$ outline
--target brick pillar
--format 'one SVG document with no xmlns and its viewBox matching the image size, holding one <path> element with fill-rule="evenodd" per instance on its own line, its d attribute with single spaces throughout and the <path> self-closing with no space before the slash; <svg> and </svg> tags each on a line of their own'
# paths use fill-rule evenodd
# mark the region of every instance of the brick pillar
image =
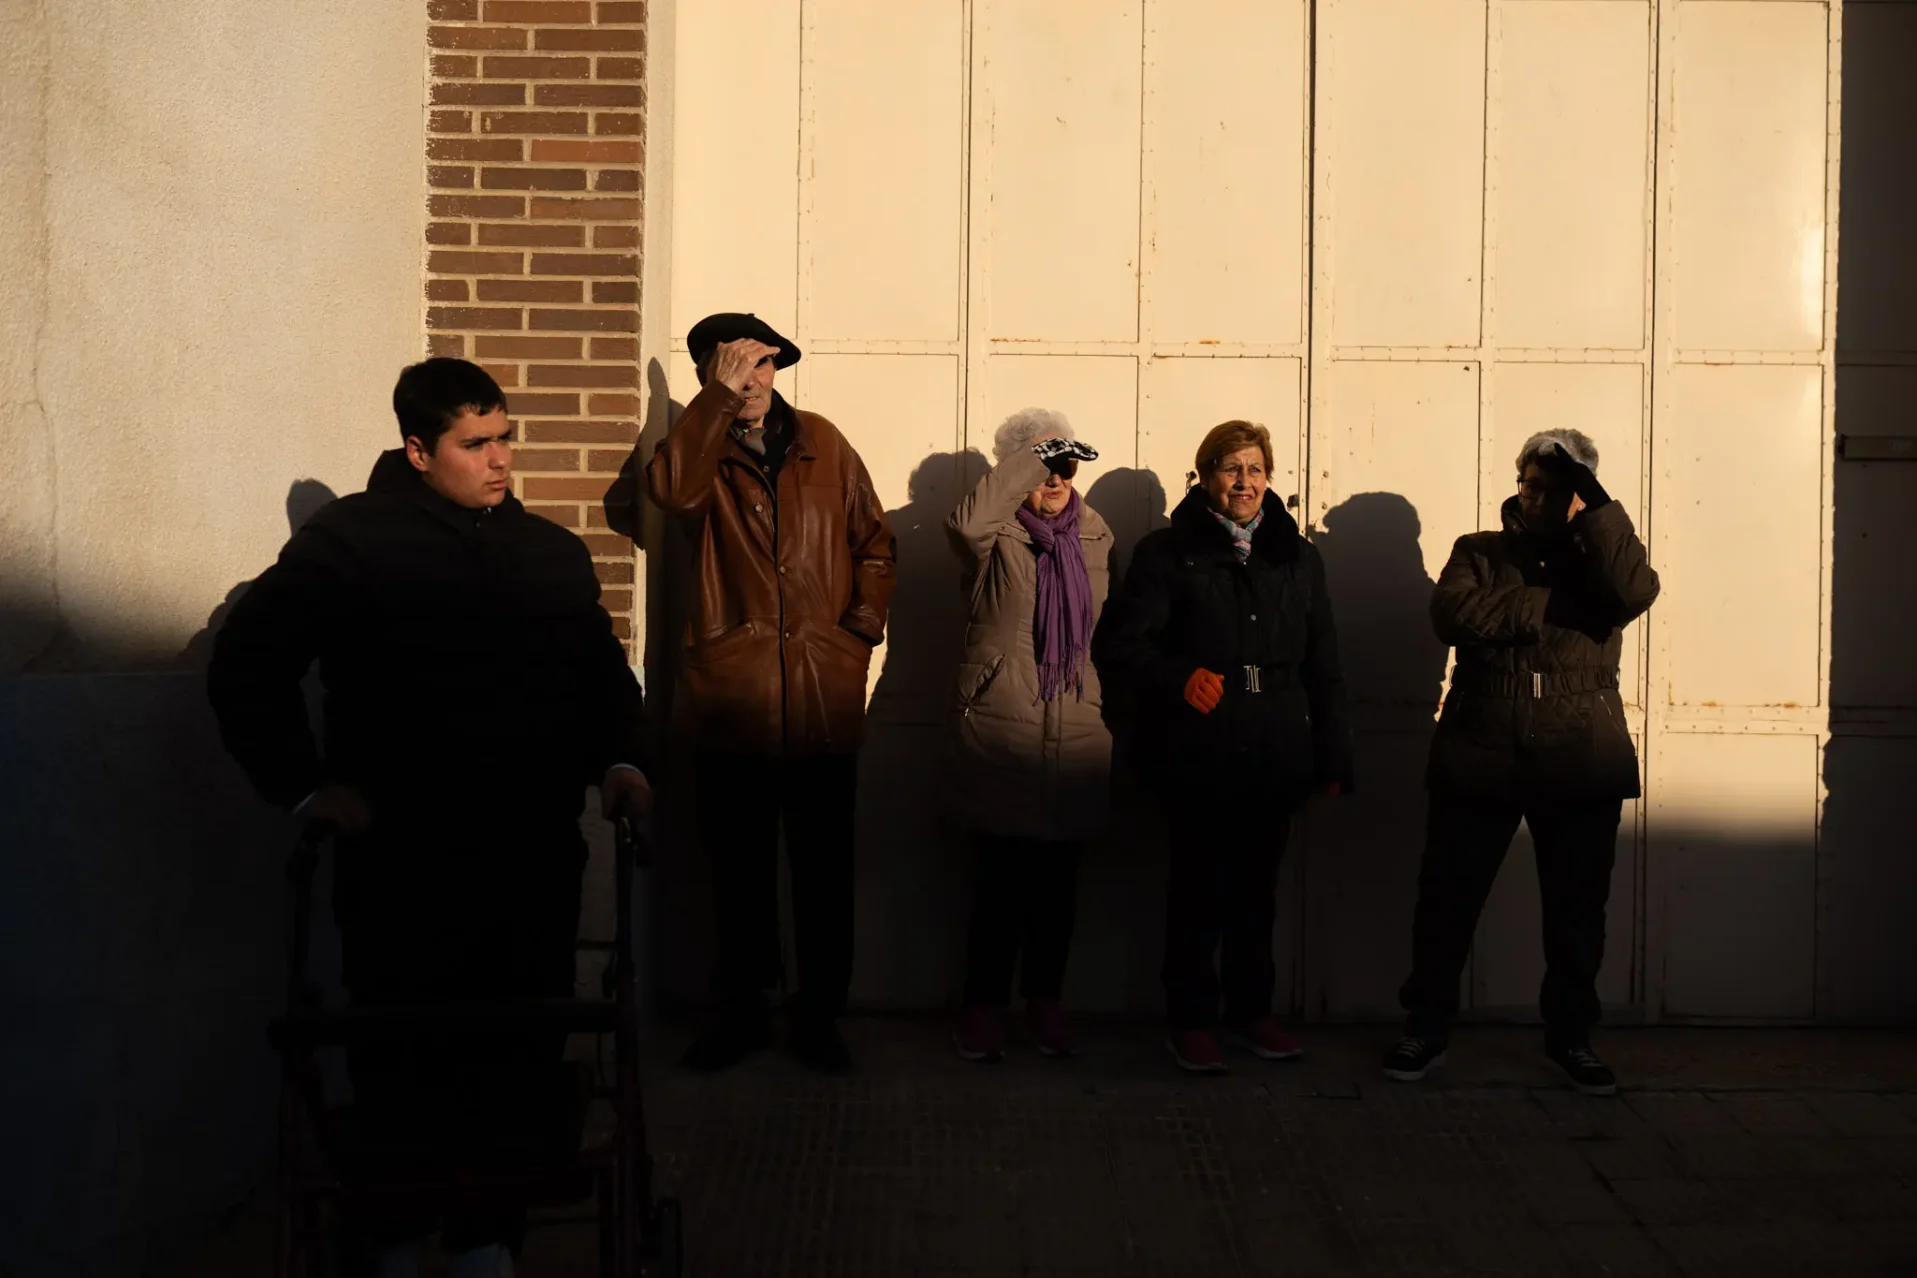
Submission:
<svg viewBox="0 0 1917 1278">
<path fill-rule="evenodd" d="M 609 529 L 602 502 L 638 434 L 638 341 L 643 155 L 645 5 L 642 0 L 428 0 L 432 49 L 428 130 L 427 327 L 430 352 L 462 356 L 483 364 L 507 391 L 519 430 L 518 493 L 531 509 L 579 533 L 593 552 L 609 610 L 622 638 L 633 638 L 634 560 L 630 541 Z"/>
</svg>

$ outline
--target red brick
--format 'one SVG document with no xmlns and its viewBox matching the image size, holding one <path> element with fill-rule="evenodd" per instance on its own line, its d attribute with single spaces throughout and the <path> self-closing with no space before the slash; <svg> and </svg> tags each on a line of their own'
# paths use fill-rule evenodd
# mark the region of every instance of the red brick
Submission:
<svg viewBox="0 0 1917 1278">
<path fill-rule="evenodd" d="M 619 627 L 619 623 L 625 619 L 617 614 L 630 612 L 632 607 L 633 591 L 627 588 L 602 589 L 601 604 L 608 612 L 613 614 L 616 631 Z M 603 522 L 604 512 L 595 506 L 588 509 L 588 527 L 603 526 L 594 522 L 591 516 L 596 510 Z"/>
<path fill-rule="evenodd" d="M 434 222 L 428 224 L 426 231 L 426 242 L 435 245 L 465 245 L 471 243 L 472 229 L 470 224 L 458 222 Z"/>
<path fill-rule="evenodd" d="M 474 168 L 467 166 L 431 166 L 427 169 L 429 186 L 444 189 L 472 189 L 474 182 Z"/>
<path fill-rule="evenodd" d="M 429 28 L 428 45 L 437 48 L 476 50 L 520 50 L 526 47 L 526 30 L 509 27 L 456 27 L 437 26 Z"/>
<path fill-rule="evenodd" d="M 531 512 L 569 529 L 577 529 L 583 526 L 578 505 L 537 505 L 528 503 L 527 509 Z"/>
<path fill-rule="evenodd" d="M 514 470 L 523 474 L 529 472 L 581 472 L 581 455 L 579 449 L 522 447 L 515 450 Z"/>
<path fill-rule="evenodd" d="M 636 386 L 638 370 L 632 363 L 611 364 L 533 365 L 528 369 L 527 384 L 532 386 L 578 388 L 616 388 Z"/>
<path fill-rule="evenodd" d="M 594 164 L 637 163 L 641 157 L 637 142 L 538 139 L 531 143 L 531 159 L 536 162 Z M 541 86 L 542 89 L 561 86 Z"/>
<path fill-rule="evenodd" d="M 524 217 L 527 210 L 524 198 L 511 196 L 433 195 L 428 200 L 429 213 L 435 217 Z"/>
<path fill-rule="evenodd" d="M 530 500 L 579 501 L 598 502 L 604 499 L 608 483 L 602 478 L 577 478 L 553 477 L 549 478 L 531 478 L 526 480 L 526 498 Z"/>
<path fill-rule="evenodd" d="M 469 300 L 469 287 L 466 281 L 436 279 L 427 281 L 426 292 L 427 300 L 443 302 L 464 302 Z"/>
<path fill-rule="evenodd" d="M 638 300 L 638 286 L 636 281 L 596 281 L 593 286 L 593 302 L 601 304 L 636 304 Z"/>
<path fill-rule="evenodd" d="M 436 330 L 453 329 L 476 330 L 518 330 L 524 327 L 523 311 L 515 308 L 436 307 L 428 309 L 427 328 Z"/>
<path fill-rule="evenodd" d="M 510 406 L 513 414 L 524 416 L 551 416 L 578 415 L 578 396 L 574 394 L 544 393 L 521 393 L 513 397 Z"/>
<path fill-rule="evenodd" d="M 534 197 L 531 201 L 531 217 L 543 220 L 635 221 L 641 216 L 640 200 L 627 198 L 610 198 L 598 199 L 582 198 Z"/>
<path fill-rule="evenodd" d="M 558 337 L 519 337 L 481 336 L 476 339 L 476 352 L 481 357 L 516 359 L 573 359 L 579 357 L 583 339 Z"/>
<path fill-rule="evenodd" d="M 630 539 L 618 534 L 603 532 L 586 532 L 580 536 L 591 554 L 598 557 L 630 556 L 633 551 L 633 544 Z"/>
<path fill-rule="evenodd" d="M 479 300 L 483 301 L 576 304 L 583 301 L 583 285 L 581 281 L 559 280 L 480 280 L 478 290 Z"/>
<path fill-rule="evenodd" d="M 455 105 L 516 106 L 525 104 L 525 85 L 513 83 L 482 83 L 456 82 L 452 83 L 436 83 L 432 86 L 431 101 L 436 104 Z"/>
<path fill-rule="evenodd" d="M 486 20 L 490 22 L 513 23 L 584 24 L 592 22 L 591 5 L 585 0 L 489 0 L 486 6 Z"/>
<path fill-rule="evenodd" d="M 600 135 L 638 136 L 641 132 L 643 116 L 635 114 L 602 113 L 596 116 L 593 133 Z"/>
<path fill-rule="evenodd" d="M 637 341 L 629 338 L 596 338 L 591 340 L 590 346 L 591 358 L 595 360 L 623 360 L 636 361 L 638 357 Z"/>
<path fill-rule="evenodd" d="M 488 134 L 514 133 L 521 134 L 583 134 L 587 132 L 587 116 L 582 113 L 556 112 L 486 112 L 481 115 L 481 131 Z"/>
<path fill-rule="evenodd" d="M 636 415 L 639 410 L 639 401 L 637 395 L 593 395 L 588 397 L 588 415 L 596 417 L 611 416 L 627 416 Z"/>
<path fill-rule="evenodd" d="M 599 173 L 594 184 L 594 190 L 604 192 L 635 192 L 640 189 L 641 176 L 637 169 L 606 169 Z"/>
<path fill-rule="evenodd" d="M 478 0 L 429 0 L 428 9 L 429 20 L 435 22 L 477 21 L 479 16 Z"/>
<path fill-rule="evenodd" d="M 523 155 L 524 143 L 517 139 L 432 138 L 428 140 L 427 155 L 429 159 L 453 161 L 519 161 Z"/>
<path fill-rule="evenodd" d="M 585 227 L 575 225 L 547 226 L 546 225 L 509 224 L 482 224 L 478 229 L 478 242 L 487 245 L 513 245 L 547 247 L 583 247 Z"/>
<path fill-rule="evenodd" d="M 470 78 L 477 75 L 479 62 L 477 57 L 469 55 L 453 55 L 435 54 L 431 61 L 431 72 L 433 77 L 441 79 Z"/>
<path fill-rule="evenodd" d="M 624 226 L 599 226 L 594 228 L 593 248 L 636 248 L 639 244 L 639 227 L 626 225 Z"/>
<path fill-rule="evenodd" d="M 481 364 L 482 369 L 493 377 L 496 383 L 503 388 L 516 388 L 521 384 L 520 369 L 515 365 Z"/>
<path fill-rule="evenodd" d="M 433 356 L 441 356 L 464 357 L 466 350 L 466 339 L 463 335 L 455 334 L 434 333 L 429 335 L 427 345 L 427 354 Z"/>
<path fill-rule="evenodd" d="M 471 111 L 449 110 L 433 110 L 429 116 L 429 131 L 435 133 L 469 133 L 472 129 L 472 115 Z"/>
<path fill-rule="evenodd" d="M 642 34 L 640 30 L 593 28 L 581 30 L 558 29 L 540 30 L 535 33 L 534 47 L 541 50 L 560 51 L 635 52 L 643 49 Z"/>
<path fill-rule="evenodd" d="M 638 328 L 638 317 L 635 310 L 628 308 L 585 310 L 534 309 L 531 313 L 529 327 L 535 331 L 587 332 L 636 332 Z"/>
<path fill-rule="evenodd" d="M 615 637 L 624 643 L 630 643 L 633 637 L 632 632 L 632 624 L 629 617 L 621 615 L 614 615 L 610 617 Z"/>
<path fill-rule="evenodd" d="M 617 57 L 602 57 L 597 60 L 595 78 L 602 80 L 625 80 L 642 81 L 644 77 L 644 62 L 643 58 Z"/>
<path fill-rule="evenodd" d="M 629 446 L 637 440 L 639 432 L 636 422 L 603 423 L 599 422 L 551 421 L 525 423 L 525 437 L 532 442 L 575 443 L 584 445 L 599 444 L 623 444 Z"/>
<path fill-rule="evenodd" d="M 601 585 L 629 586 L 634 583 L 634 564 L 629 560 L 595 563 L 594 570 Z"/>
<path fill-rule="evenodd" d="M 624 23 L 639 24 L 645 21 L 645 4 L 639 0 L 602 0 L 597 9 L 597 22 L 602 25 Z"/>
<path fill-rule="evenodd" d="M 631 449 L 622 449 L 592 450 L 587 453 L 586 469 L 596 473 L 619 473 L 631 457 Z"/>
<path fill-rule="evenodd" d="M 485 189 L 514 190 L 580 191 L 586 188 L 586 175 L 583 170 L 573 169 L 487 168 L 483 173 L 482 184 Z"/>
<path fill-rule="evenodd" d="M 533 253 L 531 274 L 541 275 L 588 276 L 629 276 L 637 273 L 637 257 L 630 255 L 613 255 Z"/>
<path fill-rule="evenodd" d="M 641 90 L 638 84 L 541 84 L 534 89 L 535 101 L 538 105 L 557 107 L 637 107 L 641 105 Z"/>
<path fill-rule="evenodd" d="M 484 60 L 484 75 L 489 79 L 524 80 L 585 79 L 591 76 L 590 59 L 582 57 L 530 57 L 489 57 Z"/>
<path fill-rule="evenodd" d="M 442 274 L 459 274 L 516 275 L 523 274 L 523 254 L 511 252 L 434 251 L 428 254 L 427 270 Z"/>
</svg>

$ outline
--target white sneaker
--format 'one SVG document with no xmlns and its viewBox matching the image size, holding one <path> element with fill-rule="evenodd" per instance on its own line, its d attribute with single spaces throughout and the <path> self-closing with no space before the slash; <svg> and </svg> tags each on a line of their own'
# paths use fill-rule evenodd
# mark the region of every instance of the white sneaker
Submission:
<svg viewBox="0 0 1917 1278">
<path fill-rule="evenodd" d="M 451 1258 L 447 1271 L 447 1278 L 514 1278 L 515 1271 L 511 1252 L 504 1245 L 488 1245 L 466 1251 Z"/>
</svg>

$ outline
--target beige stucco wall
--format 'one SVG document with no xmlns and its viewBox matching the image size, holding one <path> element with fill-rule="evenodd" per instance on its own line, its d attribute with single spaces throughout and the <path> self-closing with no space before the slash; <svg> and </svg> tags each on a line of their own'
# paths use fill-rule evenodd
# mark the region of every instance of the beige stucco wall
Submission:
<svg viewBox="0 0 1917 1278">
<path fill-rule="evenodd" d="M 269 563 L 288 533 L 288 491 L 302 479 L 353 492 L 393 430 L 387 399 L 395 370 L 421 352 L 425 5 L 376 0 L 298 6 L 243 0 L 0 0 L 0 474 L 0 892 L 0 1145 L 0 1273 L 84 1275 L 149 1272 L 202 1222 L 246 1195 L 270 1162 L 274 1071 L 259 1030 L 278 997 L 282 823 L 253 799 L 219 748 L 189 647 L 230 591 Z"/>
<path fill-rule="evenodd" d="M 0 627 L 0 667 L 117 669 L 170 660 L 236 583 L 253 575 L 285 536 L 287 487 L 305 476 L 351 492 L 392 430 L 385 402 L 395 370 L 420 350 L 424 37 L 422 7 L 371 0 L 331 6 L 274 6 L 226 0 L 184 6 L 151 0 L 3 0 L 0 172 L 0 393 L 13 498 L 0 516 L 8 608 L 57 601 L 63 637 L 48 651 L 46 624 Z"/>
</svg>

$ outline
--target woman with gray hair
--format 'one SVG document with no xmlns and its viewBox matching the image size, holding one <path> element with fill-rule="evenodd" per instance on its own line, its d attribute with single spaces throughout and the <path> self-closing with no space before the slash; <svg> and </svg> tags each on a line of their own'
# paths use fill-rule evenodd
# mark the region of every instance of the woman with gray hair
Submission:
<svg viewBox="0 0 1917 1278">
<path fill-rule="evenodd" d="M 1087 660 L 1092 630 L 1106 599 L 1114 538 L 1108 525 L 1073 489 L 1079 463 L 1097 459 L 1096 451 L 1076 441 L 1069 421 L 1048 409 L 1026 409 L 1005 420 L 993 439 L 996 464 L 948 520 L 948 531 L 963 568 L 971 609 L 956 683 L 953 721 L 958 815 L 971 834 L 976 858 L 963 1008 L 953 1040 L 963 1058 L 986 1063 L 1000 1058 L 1015 965 L 1020 968 L 1029 1029 L 1041 1054 L 1058 1057 L 1074 1052 L 1061 1009 L 1061 990 L 1074 921 L 1080 845 L 1103 825 L 1107 808 L 1110 749 L 1097 675 Z"/>
<path fill-rule="evenodd" d="M 1386 1075 L 1413 1082 L 1442 1061 L 1477 920 L 1520 819 L 1529 827 L 1535 850 L 1544 925 L 1546 969 L 1540 996 L 1547 1054 L 1582 1092 L 1614 1093 L 1615 1075 L 1591 1049 L 1590 1033 L 1601 1012 L 1596 984 L 1603 953 L 1606 906 L 1623 800 L 1640 795 L 1637 753 L 1625 725 L 1618 680 L 1623 628 L 1653 605 L 1660 583 L 1628 515 L 1598 484 L 1598 448 L 1580 431 L 1562 428 L 1533 435 L 1517 455 L 1518 492 L 1503 504 L 1502 529 L 1459 538 L 1434 590 L 1431 613 L 1439 638 L 1456 649 L 1456 665 L 1429 757 L 1427 830 L 1413 930 L 1413 969 L 1399 996 L 1408 1016 L 1403 1039 L 1384 1059 Z"/>
</svg>

